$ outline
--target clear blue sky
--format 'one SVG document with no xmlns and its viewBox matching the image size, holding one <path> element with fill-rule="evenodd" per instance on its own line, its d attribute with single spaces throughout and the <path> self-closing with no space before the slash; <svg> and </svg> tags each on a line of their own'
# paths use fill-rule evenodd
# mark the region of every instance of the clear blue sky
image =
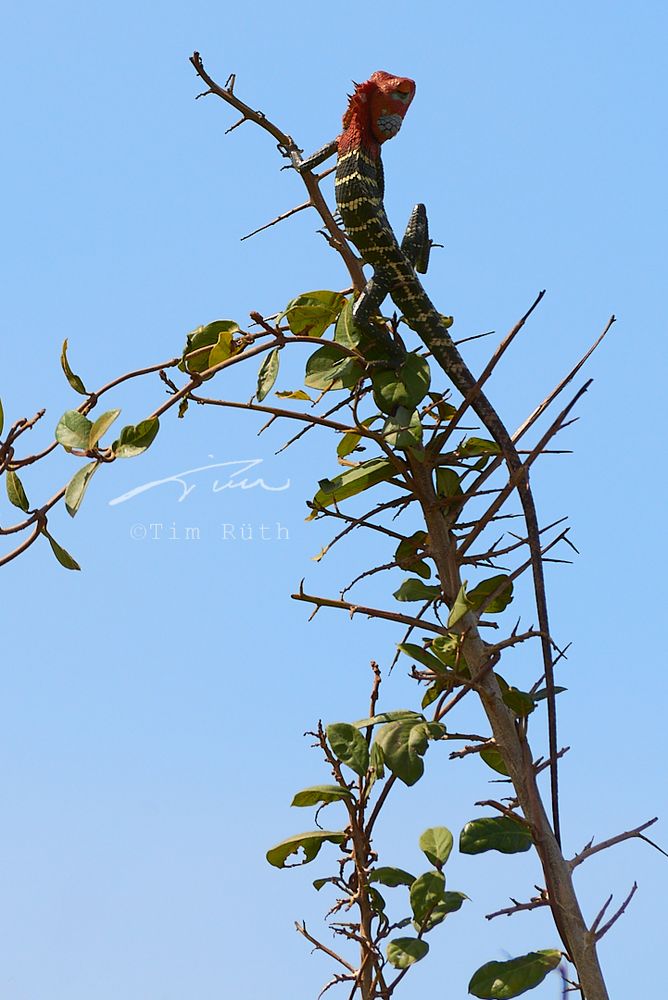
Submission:
<svg viewBox="0 0 668 1000">
<path fill-rule="evenodd" d="M 435 259 L 428 282 L 443 312 L 455 314 L 458 335 L 509 328 L 543 286 L 546 299 L 489 390 L 514 428 L 616 313 L 619 323 L 588 369 L 596 382 L 579 407 L 580 420 L 563 438 L 575 455 L 547 460 L 533 478 L 543 519 L 569 513 L 581 558 L 549 571 L 553 627 L 559 642 L 574 642 L 562 674 L 561 739 L 574 747 L 561 768 L 567 852 L 661 814 L 654 835 L 666 846 L 665 717 L 659 520 L 665 509 L 664 437 L 666 273 L 665 4 L 657 2 L 528 3 L 305 4 L 117 3 L 35 3 L 5 9 L 0 69 L 3 103 L 2 397 L 8 421 L 46 406 L 48 415 L 30 439 L 35 448 L 47 443 L 60 413 L 77 402 L 58 369 L 59 345 L 68 336 L 73 367 L 94 387 L 124 370 L 173 356 L 190 328 L 221 317 L 245 322 L 250 309 L 274 312 L 302 290 L 345 286 L 344 272 L 306 214 L 241 245 L 238 237 L 304 198 L 297 178 L 284 171 L 268 137 L 248 126 L 223 136 L 233 117 L 220 101 L 193 101 L 199 87 L 187 57 L 197 47 L 217 80 L 236 72 L 238 94 L 274 118 L 309 151 L 336 134 L 350 84 L 381 68 L 417 79 L 417 96 L 400 137 L 386 148 L 387 208 L 399 228 L 416 199 L 428 203 L 434 235 L 447 246 Z M 294 873 L 276 872 L 263 861 L 266 847 L 312 822 L 288 804 L 295 789 L 328 779 L 301 734 L 319 719 L 357 719 L 366 709 L 369 658 L 388 663 L 397 634 L 323 613 L 312 625 L 288 595 L 304 575 L 311 590 L 332 594 L 374 550 L 350 547 L 317 568 L 310 560 L 327 536 L 302 520 L 315 480 L 336 471 L 332 448 L 322 439 L 273 457 L 286 432 L 256 438 L 256 419 L 197 408 L 181 423 L 170 417 L 149 454 L 100 472 L 76 521 L 55 513 L 52 532 L 83 564 L 82 574 L 65 573 L 42 544 L 4 570 L 4 653 L 1 677 L 0 994 L 4 1000 L 197 1000 L 314 997 L 330 970 L 292 930 L 295 917 L 316 928 L 325 901 L 308 889 L 321 864 Z M 432 954 L 411 976 L 404 993 L 463 998 L 471 971 L 486 960 L 558 943 L 549 922 L 534 914 L 486 924 L 481 915 L 531 891 L 539 873 L 521 859 L 452 858 L 449 882 L 474 900 L 433 936 Z M 668 863 L 645 845 L 631 842 L 590 862 L 577 877 L 590 918 L 611 891 L 619 903 L 637 878 L 640 892 L 601 950 L 612 996 L 656 996 L 656 958 L 663 953 Z M 470 761 L 447 767 L 445 750 L 434 749 L 424 783 L 396 797 L 378 841 L 388 863 L 418 868 L 417 837 L 427 825 L 446 824 L 456 832 L 490 793 L 486 772 Z M 259 458 L 268 484 L 291 483 L 287 491 L 212 491 L 206 477 L 183 503 L 171 485 L 113 506 L 108 501 L 143 483 L 203 464 Z M 73 472 L 72 460 L 58 456 L 23 477 L 35 503 Z M 289 540 L 222 541 L 222 523 L 280 523 L 289 529 Z M 401 707 L 415 696 L 400 670 L 386 684 L 384 707 Z M 147 413 L 146 387 L 117 396 L 129 423 Z M 175 523 L 179 539 L 132 539 L 149 525 Z M 244 371 L 218 390 L 249 398 L 254 373 Z M 490 347 L 485 341 L 466 348 L 470 365 L 480 369 Z M 297 387 L 301 358 L 287 365 L 282 388 Z M 551 976 L 534 996 L 558 998 L 558 980 Z M 181 537 L 192 526 L 200 528 L 199 543 Z M 381 601 L 387 584 L 366 591 Z M 163 399 L 156 381 L 150 406 Z"/>
</svg>

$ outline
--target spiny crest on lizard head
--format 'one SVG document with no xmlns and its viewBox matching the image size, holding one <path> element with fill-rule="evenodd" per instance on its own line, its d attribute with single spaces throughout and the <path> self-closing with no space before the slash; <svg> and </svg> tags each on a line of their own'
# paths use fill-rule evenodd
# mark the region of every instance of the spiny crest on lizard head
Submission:
<svg viewBox="0 0 668 1000">
<path fill-rule="evenodd" d="M 349 104 L 343 119 L 343 132 L 339 139 L 339 153 L 343 153 L 352 148 L 363 147 L 374 157 L 380 153 L 380 145 L 397 134 L 401 127 L 403 119 L 414 96 L 416 87 L 414 81 L 408 78 L 395 76 L 383 71 L 375 71 L 368 80 L 361 84 L 355 84 L 355 91 L 349 98 Z"/>
</svg>

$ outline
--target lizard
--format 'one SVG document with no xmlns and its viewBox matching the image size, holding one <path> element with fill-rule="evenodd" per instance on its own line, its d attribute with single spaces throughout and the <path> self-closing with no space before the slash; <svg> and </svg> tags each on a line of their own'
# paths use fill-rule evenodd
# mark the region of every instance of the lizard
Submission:
<svg viewBox="0 0 668 1000">
<path fill-rule="evenodd" d="M 347 236 L 359 252 L 364 262 L 373 267 L 373 276 L 356 302 L 353 315 L 363 322 L 378 309 L 383 297 L 388 293 L 408 324 L 418 335 L 459 392 L 464 396 L 497 444 L 517 489 L 524 515 L 535 590 L 547 697 L 553 828 L 556 839 L 560 841 L 558 801 L 557 734 L 554 674 L 538 519 L 526 469 L 510 435 L 494 407 L 480 389 L 450 335 L 441 315 L 431 301 L 415 271 L 424 271 L 411 250 L 410 229 L 427 223 L 422 206 L 416 206 L 402 245 L 398 243 L 384 209 L 384 178 L 381 156 L 381 145 L 398 134 L 415 93 L 415 81 L 377 70 L 365 83 L 356 85 L 343 118 L 343 130 L 336 143 L 337 161 L 335 184 L 337 207 Z"/>
</svg>

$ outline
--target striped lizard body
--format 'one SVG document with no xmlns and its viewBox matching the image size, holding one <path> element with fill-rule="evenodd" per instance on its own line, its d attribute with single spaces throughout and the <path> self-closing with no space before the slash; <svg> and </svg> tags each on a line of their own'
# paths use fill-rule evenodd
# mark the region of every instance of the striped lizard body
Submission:
<svg viewBox="0 0 668 1000">
<path fill-rule="evenodd" d="M 357 85 L 343 120 L 343 132 L 339 138 L 335 188 L 338 209 L 347 235 L 366 263 L 373 267 L 373 277 L 356 305 L 356 311 L 368 309 L 371 300 L 375 312 L 384 293 L 388 292 L 408 324 L 418 335 L 460 393 L 470 401 L 470 405 L 500 448 L 519 495 L 526 523 L 536 597 L 547 692 L 553 823 L 555 835 L 559 841 L 556 714 L 553 669 L 538 520 L 526 469 L 505 426 L 490 402 L 476 387 L 476 381 L 451 338 L 441 316 L 424 289 L 410 260 L 398 242 L 389 223 L 383 204 L 384 180 L 380 150 L 382 143 L 396 135 L 415 93 L 414 81 L 379 71 L 363 84 Z"/>
</svg>

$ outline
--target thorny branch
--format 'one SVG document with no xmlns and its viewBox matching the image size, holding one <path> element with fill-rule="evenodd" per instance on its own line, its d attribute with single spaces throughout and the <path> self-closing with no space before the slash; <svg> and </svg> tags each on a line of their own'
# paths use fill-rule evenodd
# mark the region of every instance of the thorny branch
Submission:
<svg viewBox="0 0 668 1000">
<path fill-rule="evenodd" d="M 495 623 L 479 621 L 485 606 L 463 615 L 452 625 L 433 624 L 422 617 L 430 608 L 438 619 L 439 604 L 452 606 L 462 587 L 461 566 L 468 563 L 480 566 L 511 554 L 527 542 L 523 537 L 500 549 L 501 538 L 478 554 L 466 554 L 485 529 L 508 515 L 500 512 L 516 485 L 514 476 L 499 489 L 481 489 L 502 464 L 500 455 L 475 471 L 456 452 L 443 456 L 444 445 L 455 430 L 462 430 L 463 415 L 543 297 L 543 291 L 500 344 L 469 395 L 446 420 L 435 402 L 429 405 L 431 438 L 422 462 L 390 449 L 383 436 L 364 425 L 356 411 L 361 401 L 357 390 L 322 415 L 250 401 L 246 402 L 201 396 L 197 393 L 205 379 L 243 362 L 299 343 L 313 346 L 313 338 L 296 336 L 252 312 L 261 332 L 241 334 L 240 349 L 220 363 L 188 376 L 181 388 L 166 374 L 182 362 L 181 356 L 123 374 L 87 396 L 77 409 L 81 415 L 91 414 L 101 397 L 128 381 L 158 373 L 168 389 L 168 397 L 149 416 L 154 419 L 189 402 L 266 414 L 272 419 L 293 419 L 306 425 L 288 444 L 317 426 L 338 433 L 356 432 L 391 459 L 397 471 L 387 486 L 402 489 L 402 496 L 379 503 L 357 518 L 341 512 L 336 505 L 317 509 L 318 516 L 343 520 L 346 526 L 318 556 L 358 528 L 371 528 L 393 542 L 404 542 L 408 536 L 385 525 L 383 515 L 421 511 L 429 542 L 425 556 L 435 562 L 441 597 L 425 603 L 417 616 L 306 594 L 302 586 L 294 598 L 319 608 L 328 607 L 408 626 L 406 638 L 417 629 L 436 637 L 456 636 L 469 676 L 451 671 L 434 707 L 433 721 L 442 720 L 468 693 L 477 692 L 490 725 L 491 737 L 476 737 L 499 749 L 516 794 L 509 806 L 489 799 L 487 804 L 529 828 L 545 876 L 545 888 L 535 887 L 539 895 L 487 915 L 487 919 L 548 906 L 570 960 L 577 966 L 580 992 L 589 1000 L 608 1000 L 595 945 L 624 913 L 637 888 L 635 884 L 618 910 L 602 926 L 612 895 L 587 929 L 572 884 L 572 870 L 593 855 L 630 838 L 641 839 L 665 853 L 643 834 L 655 819 L 600 843 L 591 843 L 567 862 L 551 832 L 535 778 L 551 762 L 534 761 L 528 741 L 526 719 L 518 718 L 505 702 L 494 669 L 503 651 L 541 635 L 531 627 L 492 644 L 482 641 L 479 629 Z M 368 872 L 376 857 L 371 844 L 376 821 L 398 779 L 392 773 L 366 816 L 370 784 L 360 776 L 358 806 L 347 805 L 349 821 L 340 878 L 330 880 L 347 894 L 332 910 L 358 905 L 359 922 L 337 922 L 334 930 L 361 948 L 358 968 L 310 934 L 303 923 L 295 925 L 304 938 L 346 970 L 325 986 L 352 981 L 351 999 L 359 992 L 363 1000 L 388 1000 L 406 973 L 405 968 L 388 984 L 384 972 L 386 960 L 380 946 L 394 925 L 375 915 L 370 903 Z M 355 290 L 361 290 L 365 282 L 362 268 L 319 188 L 329 169 L 317 174 L 291 136 L 236 96 L 234 74 L 222 88 L 209 76 L 197 51 L 189 60 L 207 88 L 200 96 L 216 95 L 241 114 L 228 132 L 249 121 L 267 132 L 305 185 L 309 198 L 250 233 L 244 239 L 312 207 L 321 219 L 328 242 L 340 254 Z M 38 452 L 20 457 L 15 454 L 17 442 L 43 418 L 43 409 L 30 418 L 16 420 L 0 443 L 0 471 L 15 472 L 51 455 L 58 448 L 55 440 Z M 0 534 L 28 533 L 18 546 L 0 560 L 2 566 L 28 549 L 45 530 L 49 513 L 65 494 L 65 486 L 16 524 L 0 529 Z M 613 315 L 598 339 L 514 434 L 515 442 L 522 438 L 573 379 L 615 322 Z M 568 425 L 567 417 L 591 383 L 586 382 L 526 456 L 525 469 L 549 451 L 549 442 Z M 459 469 L 470 486 L 456 498 L 436 495 L 432 474 L 440 464 Z M 466 503 L 492 493 L 494 498 L 481 516 L 470 522 L 458 521 Z M 317 736 L 337 782 L 347 786 L 320 725 Z M 109 449 L 91 449 L 87 456 L 104 465 L 115 461 Z M 370 713 L 376 713 L 381 673 L 375 663 Z M 543 555 L 561 540 L 568 542 L 565 530 L 544 545 Z M 350 424 L 331 417 L 346 407 L 351 411 Z M 338 343 L 338 350 L 364 363 L 364 357 Z M 529 566 L 527 562 L 508 574 L 513 580 Z M 457 752 L 457 756 L 481 751 L 479 745 Z M 413 671 L 417 679 L 435 680 L 426 672 Z M 486 602 L 489 606 L 502 591 L 501 584 Z M 365 570 L 354 582 L 367 578 L 373 571 Z M 367 728 L 366 741 L 372 743 L 372 727 Z M 345 866 L 352 866 L 352 875 L 343 876 Z M 394 561 L 375 570 L 395 567 Z M 542 530 L 552 531 L 560 520 Z"/>
</svg>

